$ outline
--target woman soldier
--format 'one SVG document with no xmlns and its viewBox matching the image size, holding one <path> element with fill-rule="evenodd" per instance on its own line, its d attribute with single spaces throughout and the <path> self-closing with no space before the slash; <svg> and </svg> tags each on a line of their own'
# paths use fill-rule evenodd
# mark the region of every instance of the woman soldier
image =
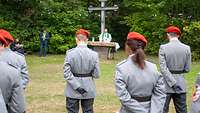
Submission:
<svg viewBox="0 0 200 113">
<path fill-rule="evenodd" d="M 164 84 L 163 82 L 163 78 L 159 73 L 155 64 L 149 62 L 145 60 L 145 56 L 144 49 L 147 44 L 147 41 L 144 36 L 136 32 L 130 32 L 127 37 L 127 40 L 125 44 L 126 45 L 126 49 L 125 50 L 128 56 L 128 58 L 118 64 L 117 64 L 116 68 L 115 83 L 117 96 L 118 96 L 122 106 L 121 105 L 120 113 L 162 113 L 166 97 Z"/>
</svg>

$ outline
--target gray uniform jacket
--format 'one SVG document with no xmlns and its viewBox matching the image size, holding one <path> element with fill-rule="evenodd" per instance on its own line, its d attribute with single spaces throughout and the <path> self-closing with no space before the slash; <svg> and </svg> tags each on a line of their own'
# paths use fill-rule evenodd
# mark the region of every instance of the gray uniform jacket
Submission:
<svg viewBox="0 0 200 113">
<path fill-rule="evenodd" d="M 20 80 L 21 80 L 19 75 L 19 71 L 14 67 L 4 62 L 0 62 L 0 68 L 1 66 L 0 73 L 0 88 L 2 92 L 5 103 L 7 106 L 8 113 L 23 113 L 25 110 L 25 99 L 23 93 L 23 89 Z"/>
<path fill-rule="evenodd" d="M 99 65 L 99 61 L 98 54 L 87 47 L 87 45 L 79 45 L 77 47 L 67 51 L 64 63 L 64 78 L 67 82 L 67 85 L 65 91 L 65 96 L 67 97 L 79 99 L 86 99 L 93 98 L 96 96 L 96 92 L 94 78 L 99 78 L 100 70 Z M 87 91 L 87 94 L 83 96 L 75 90 L 80 87 L 83 88 Z M 74 73 L 81 74 L 86 74 L 91 73 L 91 77 L 76 77 L 75 78 Z"/>
<path fill-rule="evenodd" d="M 117 96 L 118 96 L 120 101 L 122 105 L 120 111 L 120 113 L 163 113 L 163 109 L 166 97 L 165 90 L 165 86 L 163 80 L 163 78 L 157 70 L 157 69 L 156 65 L 151 63 L 147 61 L 145 61 L 146 65 L 144 69 L 145 70 L 140 69 L 136 64 L 132 62 L 131 57 L 130 55 L 127 60 L 122 61 L 121 63 L 117 64 L 116 68 L 115 83 Z M 151 96 L 151 97 L 150 101 L 143 102 L 139 102 L 139 101 L 133 98 L 134 97 L 148 97 L 146 96 Z"/>
<path fill-rule="evenodd" d="M 0 88 L 0 113 L 8 113 L 7 110 L 4 99 Z"/>
<path fill-rule="evenodd" d="M 9 64 L 13 65 L 14 66 L 20 71 L 21 81 L 22 84 L 24 89 L 25 89 L 28 84 L 29 80 L 28 69 L 27 64 L 25 58 L 25 56 L 19 53 L 16 53 L 11 50 L 12 49 L 6 48 L 2 53 L 0 56 L 0 61 L 4 61 L 8 63 Z"/>
<path fill-rule="evenodd" d="M 165 83 L 166 85 L 167 93 L 185 93 L 186 91 L 186 82 L 184 78 L 184 74 L 183 73 L 189 72 L 191 65 L 191 53 L 190 48 L 189 46 L 182 43 L 178 40 L 172 40 L 168 43 L 160 46 L 159 53 L 159 58 L 161 73 L 163 74 Z M 171 87 L 175 85 L 175 84 L 179 86 L 183 90 L 179 91 L 174 91 L 173 87 L 172 89 Z M 173 71 L 180 71 L 184 72 L 180 74 L 175 74 L 171 72 Z"/>
<path fill-rule="evenodd" d="M 198 95 L 199 95 L 199 98 L 195 101 L 193 101 L 191 102 L 190 113 L 200 113 L 200 88 L 198 88 L 197 92 L 195 92 L 197 96 Z M 198 87 L 200 87 L 200 74 L 199 72 L 197 79 L 196 84 L 198 84 Z M 198 92 L 198 94 L 196 93 Z"/>
</svg>

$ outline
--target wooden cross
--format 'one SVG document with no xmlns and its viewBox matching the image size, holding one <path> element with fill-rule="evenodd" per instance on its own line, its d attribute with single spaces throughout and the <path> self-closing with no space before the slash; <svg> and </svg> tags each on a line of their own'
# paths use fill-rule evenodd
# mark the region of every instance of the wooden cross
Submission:
<svg viewBox="0 0 200 113">
<path fill-rule="evenodd" d="M 88 8 L 89 12 L 96 11 L 101 11 L 101 33 L 103 33 L 105 28 L 105 11 L 110 10 L 114 10 L 115 12 L 118 8 L 117 4 L 116 6 L 115 4 L 114 7 L 105 7 L 105 2 L 108 0 L 99 0 L 100 3 L 101 1 L 101 7 L 95 7 L 89 6 Z"/>
</svg>

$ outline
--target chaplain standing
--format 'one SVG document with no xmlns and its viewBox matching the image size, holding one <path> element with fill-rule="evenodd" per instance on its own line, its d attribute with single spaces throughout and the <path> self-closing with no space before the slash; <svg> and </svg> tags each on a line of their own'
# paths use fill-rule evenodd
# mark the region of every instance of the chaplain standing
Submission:
<svg viewBox="0 0 200 113">
<path fill-rule="evenodd" d="M 175 26 L 171 26 L 167 28 L 166 29 L 167 37 L 169 41 L 167 44 L 164 44 L 160 46 L 159 52 L 159 56 L 161 73 L 163 74 L 165 83 L 166 85 L 167 92 L 167 96 L 164 109 L 164 113 L 168 113 L 169 109 L 169 105 L 172 98 L 175 106 L 176 112 L 177 113 L 187 113 L 186 96 L 186 83 L 184 77 L 184 73 L 186 73 L 190 71 L 191 63 L 191 54 L 190 47 L 187 45 L 182 43 L 179 39 L 181 35 L 181 32 L 179 28 Z"/>
<path fill-rule="evenodd" d="M 89 31 L 82 29 L 81 29 L 76 32 L 76 39 L 77 47 L 74 48 L 67 51 L 64 63 L 64 78 L 67 82 L 67 86 L 65 90 L 66 102 L 66 106 L 68 113 L 78 113 L 79 111 L 79 101 L 81 104 L 81 108 L 82 106 L 83 113 L 94 113 L 93 108 L 94 99 L 96 95 L 95 85 L 94 80 L 94 78 L 99 78 L 100 69 L 99 66 L 99 59 L 98 54 L 87 47 L 87 43 L 89 35 Z"/>
<path fill-rule="evenodd" d="M 105 28 L 104 32 L 100 34 L 99 39 L 100 42 L 107 42 L 108 43 L 112 41 L 112 37 L 110 33 L 108 33 L 108 29 Z"/>
</svg>

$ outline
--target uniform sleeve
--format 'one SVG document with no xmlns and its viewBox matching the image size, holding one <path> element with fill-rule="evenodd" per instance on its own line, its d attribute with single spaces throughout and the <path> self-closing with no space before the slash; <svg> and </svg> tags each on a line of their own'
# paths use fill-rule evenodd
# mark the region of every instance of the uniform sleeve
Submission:
<svg viewBox="0 0 200 113">
<path fill-rule="evenodd" d="M 95 61 L 95 66 L 92 74 L 93 78 L 99 78 L 100 74 L 99 60 L 98 53 Z"/>
<path fill-rule="evenodd" d="M 189 72 L 191 67 L 191 53 L 190 46 L 189 48 L 186 55 L 187 55 L 186 58 L 186 62 L 184 67 L 184 71 L 187 72 Z"/>
<path fill-rule="evenodd" d="M 14 80 L 12 88 L 11 96 L 10 100 L 8 104 L 9 107 L 8 111 L 11 113 L 24 113 L 25 111 L 25 102 L 24 91 L 20 82 L 20 77 L 18 76 L 16 76 L 15 79 L 12 80 Z"/>
<path fill-rule="evenodd" d="M 135 100 L 131 98 L 131 96 L 127 90 L 126 88 L 127 86 L 124 78 L 124 74 L 123 76 L 122 74 L 119 70 L 118 68 L 116 69 L 115 82 L 116 92 L 118 97 L 119 97 L 121 103 L 124 107 L 130 111 L 133 111 L 137 113 L 144 113 L 146 112 L 144 107 L 139 103 Z"/>
<path fill-rule="evenodd" d="M 153 92 L 151 100 L 151 108 L 150 113 L 163 113 L 163 110 L 166 98 L 166 92 L 164 83 L 162 75 L 161 77 L 160 75 L 155 86 L 153 90 Z"/>
<path fill-rule="evenodd" d="M 74 76 L 72 72 L 71 71 L 70 59 L 68 55 L 66 54 L 65 60 L 64 63 L 64 78 L 69 84 L 70 85 L 71 85 L 74 90 L 75 90 L 80 87 L 80 84 Z"/>
<path fill-rule="evenodd" d="M 164 50 L 162 46 L 160 46 L 159 53 L 159 58 L 160 68 L 161 72 L 165 78 L 167 83 L 170 87 L 174 86 L 176 84 L 176 80 L 171 73 L 168 68 L 166 62 Z"/>
<path fill-rule="evenodd" d="M 24 86 L 22 86 L 24 90 L 26 88 L 29 82 L 29 79 L 28 68 L 25 58 L 26 57 L 22 57 L 21 62 L 22 63 L 21 66 L 21 70 L 22 84 Z"/>
</svg>

